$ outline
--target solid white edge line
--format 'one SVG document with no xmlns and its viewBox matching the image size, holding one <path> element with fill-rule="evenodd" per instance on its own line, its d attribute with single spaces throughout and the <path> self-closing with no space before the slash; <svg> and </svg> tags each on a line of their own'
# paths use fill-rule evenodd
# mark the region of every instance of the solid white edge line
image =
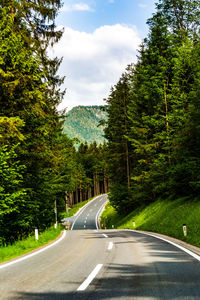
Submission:
<svg viewBox="0 0 200 300">
<path fill-rule="evenodd" d="M 102 195 L 95 197 L 94 199 L 90 201 L 83 207 L 81 211 L 79 211 L 79 212 L 74 220 L 71 228 L 72 231 L 76 221 L 83 212 L 89 205 L 100 197 L 102 197 Z"/>
<path fill-rule="evenodd" d="M 108 249 L 108 250 L 112 250 L 113 246 L 113 242 L 109 242 Z"/>
<path fill-rule="evenodd" d="M 101 234 L 106 238 L 107 238 L 109 237 L 105 234 Z"/>
<path fill-rule="evenodd" d="M 101 213 L 101 209 L 102 211 L 108 201 L 108 199 L 107 199 L 100 208 L 97 213 L 95 219 L 96 227 L 97 231 L 99 229 L 98 222 L 98 217 Z"/>
<path fill-rule="evenodd" d="M 90 274 L 85 281 L 81 284 L 77 290 L 78 291 L 84 291 L 89 285 L 96 276 L 100 270 L 102 268 L 103 264 L 98 264 Z"/>
<path fill-rule="evenodd" d="M 59 242 L 65 238 L 66 234 L 66 230 L 64 230 L 62 236 L 58 240 L 51 244 L 35 252 L 22 257 L 8 263 L 6 263 L 0 266 L 0 270 L 1 269 L 5 268 L 9 266 L 25 260 L 30 258 L 43 252 L 59 243 Z"/>
<path fill-rule="evenodd" d="M 185 248 L 184 247 L 177 244 L 171 241 L 161 237 L 151 234 L 143 232 L 140 232 L 136 230 L 135 231 L 133 230 L 125 229 L 126 231 L 130 231 L 135 232 L 141 234 L 147 235 L 153 237 L 164 241 L 180 249 L 188 254 L 199 261 L 200 261 L 200 256 L 189 250 Z"/>
</svg>

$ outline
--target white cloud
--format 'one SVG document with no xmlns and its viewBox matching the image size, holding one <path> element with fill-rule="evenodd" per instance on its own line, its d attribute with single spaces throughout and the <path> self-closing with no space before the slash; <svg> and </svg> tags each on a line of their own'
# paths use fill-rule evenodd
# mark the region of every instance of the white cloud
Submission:
<svg viewBox="0 0 200 300">
<path fill-rule="evenodd" d="M 141 8 L 147 8 L 148 6 L 146 4 L 140 3 L 137 5 Z"/>
<path fill-rule="evenodd" d="M 109 0 L 109 3 L 114 3 L 116 1 L 114 0 Z"/>
<path fill-rule="evenodd" d="M 127 65 L 132 62 L 136 61 L 136 51 L 141 41 L 138 35 L 136 28 L 124 25 L 117 24 L 112 26 L 104 26 L 97 28 L 93 33 L 80 32 L 68 27 L 65 28 L 64 34 L 60 42 L 54 46 L 53 54 L 59 57 L 63 56 L 63 62 L 60 68 L 60 75 L 66 75 L 65 86 L 67 90 L 65 98 L 59 108 L 61 109 L 65 107 L 71 108 L 77 105 L 99 105 L 103 104 L 103 99 L 108 96 L 112 85 L 116 84 Z"/>
<path fill-rule="evenodd" d="M 92 9 L 88 4 L 82 3 L 79 3 L 75 4 L 64 4 L 61 10 L 61 11 L 65 12 L 76 11 L 92 11 Z"/>
</svg>

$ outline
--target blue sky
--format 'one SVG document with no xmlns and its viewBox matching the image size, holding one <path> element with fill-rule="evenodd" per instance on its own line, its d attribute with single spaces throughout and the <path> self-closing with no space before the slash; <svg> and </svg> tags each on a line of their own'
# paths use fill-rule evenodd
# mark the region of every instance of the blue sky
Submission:
<svg viewBox="0 0 200 300">
<path fill-rule="evenodd" d="M 59 71 L 60 75 L 67 76 L 63 88 L 68 88 L 65 97 L 59 109 L 65 108 L 70 109 L 75 106 L 80 105 L 101 105 L 106 103 L 102 100 L 108 97 L 111 86 L 115 85 L 127 65 L 136 61 L 137 50 L 142 40 L 148 34 L 148 28 L 146 24 L 147 19 L 152 16 L 155 8 L 155 0 L 150 0 L 64 0 L 64 5 L 56 20 L 57 25 L 65 28 L 64 34 L 60 42 L 50 52 L 59 57 L 63 56 L 63 62 Z"/>
</svg>

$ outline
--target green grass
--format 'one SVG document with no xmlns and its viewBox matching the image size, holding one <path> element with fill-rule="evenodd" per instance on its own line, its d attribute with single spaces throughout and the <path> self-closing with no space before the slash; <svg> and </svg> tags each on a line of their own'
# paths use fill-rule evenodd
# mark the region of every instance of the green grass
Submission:
<svg viewBox="0 0 200 300">
<path fill-rule="evenodd" d="M 135 229 L 155 232 L 165 234 L 179 239 L 200 247 L 200 201 L 189 201 L 183 198 L 172 201 L 167 200 L 163 201 L 159 200 L 147 206 L 148 207 L 139 208 L 135 210 L 125 217 L 119 216 L 113 207 L 108 203 L 101 217 L 102 228 L 112 228 L 113 224 L 115 228 L 124 229 Z M 187 236 L 184 238 L 183 231 L 183 224 L 187 224 Z M 135 221 L 135 227 L 133 227 L 133 221 Z"/>
<path fill-rule="evenodd" d="M 9 245 L 5 247 L 0 247 L 0 263 L 11 259 L 24 254 L 31 251 L 32 250 L 44 245 L 53 240 L 60 234 L 62 230 L 62 226 L 58 226 L 56 229 L 53 227 L 50 228 L 41 233 L 39 233 L 39 241 L 35 240 L 35 236 L 34 235 L 27 238 L 27 239 L 15 242 L 13 245 Z"/>
</svg>

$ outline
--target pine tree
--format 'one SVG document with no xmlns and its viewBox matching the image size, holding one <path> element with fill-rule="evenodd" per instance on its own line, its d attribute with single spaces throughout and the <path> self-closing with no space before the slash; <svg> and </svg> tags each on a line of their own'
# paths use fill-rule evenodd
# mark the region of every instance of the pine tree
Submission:
<svg viewBox="0 0 200 300">
<path fill-rule="evenodd" d="M 112 180 L 111 191 L 111 200 L 117 209 L 124 211 L 124 212 L 128 210 L 128 205 L 124 207 L 124 203 L 121 200 L 125 197 L 129 197 L 130 179 L 130 165 L 131 167 L 130 143 L 127 138 L 128 133 L 130 129 L 129 120 L 127 111 L 130 97 L 129 92 L 130 91 L 128 70 L 127 68 L 127 72 L 123 74 L 115 87 L 111 89 L 111 93 L 107 101 L 108 106 L 107 111 L 108 115 L 108 119 L 105 130 L 105 136 L 108 141 L 108 156 L 109 176 Z M 118 195 L 116 202 L 112 200 L 112 194 L 114 198 Z"/>
</svg>

